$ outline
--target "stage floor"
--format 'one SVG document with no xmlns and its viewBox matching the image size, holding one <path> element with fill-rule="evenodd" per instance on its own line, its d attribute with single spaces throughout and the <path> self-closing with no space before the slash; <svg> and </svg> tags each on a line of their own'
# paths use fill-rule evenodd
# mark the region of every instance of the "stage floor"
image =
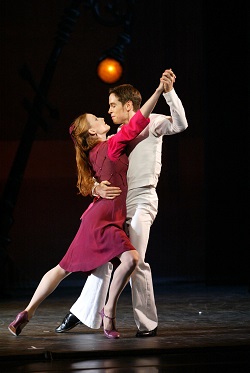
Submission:
<svg viewBox="0 0 250 373">
<path fill-rule="evenodd" d="M 16 314 L 24 309 L 32 293 L 31 290 L 19 291 L 7 299 L 2 299 L 0 305 L 1 314 L 0 325 L 0 372 L 90 372 L 94 373 L 101 372 L 151 373 L 158 372 L 219 372 L 250 373 L 250 293 L 246 287 L 234 286 L 207 286 L 203 284 L 170 284 L 166 283 L 155 286 L 156 300 L 159 318 L 158 336 L 151 338 L 135 338 L 136 329 L 133 318 L 130 290 L 128 286 L 120 297 L 117 318 L 117 325 L 122 337 L 118 340 L 109 340 L 103 335 L 102 330 L 92 330 L 83 325 L 79 325 L 67 333 L 59 334 L 53 331 L 59 325 L 80 292 L 81 288 L 69 288 L 59 287 L 38 309 L 35 316 L 17 337 L 10 334 L 7 328 L 9 323 L 15 318 Z"/>
</svg>

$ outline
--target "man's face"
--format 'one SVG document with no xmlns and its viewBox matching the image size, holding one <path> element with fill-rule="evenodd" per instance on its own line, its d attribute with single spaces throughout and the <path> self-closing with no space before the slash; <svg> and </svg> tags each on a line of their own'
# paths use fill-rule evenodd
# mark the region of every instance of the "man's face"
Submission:
<svg viewBox="0 0 250 373">
<path fill-rule="evenodd" d="M 112 92 L 109 96 L 109 110 L 108 112 L 111 116 L 113 123 L 118 125 L 128 123 L 129 121 L 129 112 L 127 109 L 127 104 L 126 104 L 123 106 L 121 102 L 118 100 L 117 96 L 113 93 Z"/>
</svg>

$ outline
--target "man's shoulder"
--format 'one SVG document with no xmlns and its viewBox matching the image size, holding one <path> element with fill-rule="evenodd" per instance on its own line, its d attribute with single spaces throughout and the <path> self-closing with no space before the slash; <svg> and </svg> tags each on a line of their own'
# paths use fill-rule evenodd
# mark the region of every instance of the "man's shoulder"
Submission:
<svg viewBox="0 0 250 373">
<path fill-rule="evenodd" d="M 152 118 L 153 119 L 159 117 L 166 117 L 166 115 L 157 113 L 151 113 L 149 117 L 151 119 Z"/>
</svg>

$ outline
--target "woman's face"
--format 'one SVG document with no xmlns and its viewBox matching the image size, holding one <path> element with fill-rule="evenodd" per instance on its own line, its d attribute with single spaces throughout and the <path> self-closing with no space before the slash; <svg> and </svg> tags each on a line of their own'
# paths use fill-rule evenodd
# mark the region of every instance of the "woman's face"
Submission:
<svg viewBox="0 0 250 373">
<path fill-rule="evenodd" d="M 106 137 L 107 132 L 110 130 L 110 126 L 105 123 L 104 118 L 99 118 L 92 114 L 87 114 L 86 117 L 90 127 L 89 130 L 90 134 L 95 135 L 95 134 L 102 138 Z"/>
</svg>

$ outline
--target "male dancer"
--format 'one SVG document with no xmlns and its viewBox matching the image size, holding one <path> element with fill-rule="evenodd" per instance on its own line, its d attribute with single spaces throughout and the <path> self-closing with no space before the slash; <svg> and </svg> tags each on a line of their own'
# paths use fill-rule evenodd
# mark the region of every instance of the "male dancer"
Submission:
<svg viewBox="0 0 250 373">
<path fill-rule="evenodd" d="M 156 188 L 161 169 L 161 157 L 163 136 L 176 134 L 185 130 L 188 126 L 183 106 L 173 87 L 176 77 L 172 70 L 168 69 L 163 73 L 164 81 L 164 91 L 163 95 L 170 109 L 171 116 L 151 113 L 148 127 L 129 145 L 129 166 L 127 176 L 128 185 L 127 204 L 127 217 L 128 233 L 132 244 L 137 250 L 140 256 L 139 263 L 130 280 L 134 318 L 138 329 L 135 337 L 152 337 L 157 334 L 158 318 L 156 309 L 150 265 L 144 261 L 151 227 L 158 211 L 158 200 Z M 68 331 L 81 323 L 96 329 L 100 327 L 101 323 L 99 312 L 105 304 L 113 267 L 110 262 L 96 269 L 89 277 L 79 297 L 61 323 L 55 330 L 59 333 Z M 115 124 L 126 124 L 141 106 L 141 95 L 133 86 L 125 84 L 109 89 L 109 113 Z M 107 186 L 111 183 L 103 180 L 100 184 L 96 183 L 93 189 L 93 195 L 113 199 L 120 192 L 119 188 Z"/>
</svg>

